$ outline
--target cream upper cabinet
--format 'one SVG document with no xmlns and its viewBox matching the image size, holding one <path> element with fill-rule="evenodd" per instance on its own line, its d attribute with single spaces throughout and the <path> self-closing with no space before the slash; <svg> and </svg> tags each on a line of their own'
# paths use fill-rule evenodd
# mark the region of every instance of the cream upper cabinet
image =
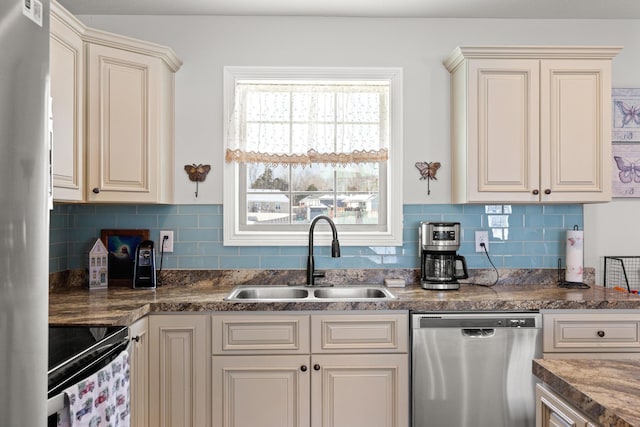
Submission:
<svg viewBox="0 0 640 427">
<path fill-rule="evenodd" d="M 603 202 L 611 199 L 611 60 L 621 48 L 615 47 L 458 47 L 444 63 L 451 73 L 452 161 L 452 202 L 457 203 L 530 203 Z"/>
<path fill-rule="evenodd" d="M 83 101 L 84 87 L 84 59 L 83 42 L 81 36 L 84 26 L 56 2 L 52 1 L 50 18 L 50 69 L 53 127 L 52 138 L 52 174 L 54 199 L 60 201 L 83 201 L 85 186 L 84 177 L 84 105 Z"/>
<path fill-rule="evenodd" d="M 174 177 L 174 74 L 182 64 L 171 48 L 86 27 L 52 0 L 51 54 L 54 134 L 53 142 L 54 200 L 119 203 L 173 203 Z M 69 22 L 73 24 L 74 34 L 69 31 Z"/>
<path fill-rule="evenodd" d="M 176 68 L 159 55 L 152 51 L 144 51 L 150 46 L 135 49 L 137 43 L 102 33 L 94 35 L 87 44 L 87 147 L 87 202 L 102 202 L 169 203 L 173 202 L 174 136 L 173 108 L 174 100 L 174 72 Z"/>
</svg>

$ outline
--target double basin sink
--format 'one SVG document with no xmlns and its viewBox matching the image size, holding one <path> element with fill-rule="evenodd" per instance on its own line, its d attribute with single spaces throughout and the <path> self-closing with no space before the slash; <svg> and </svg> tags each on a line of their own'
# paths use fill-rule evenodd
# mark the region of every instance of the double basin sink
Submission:
<svg viewBox="0 0 640 427">
<path fill-rule="evenodd" d="M 307 301 L 380 301 L 397 299 L 396 297 L 383 286 L 379 285 L 350 285 L 309 287 L 303 286 L 275 286 L 267 285 L 261 286 L 241 285 L 234 288 L 232 292 L 223 300 L 230 301 L 255 302 L 266 301 L 274 302 L 277 301 L 298 301 L 302 302 Z"/>
</svg>

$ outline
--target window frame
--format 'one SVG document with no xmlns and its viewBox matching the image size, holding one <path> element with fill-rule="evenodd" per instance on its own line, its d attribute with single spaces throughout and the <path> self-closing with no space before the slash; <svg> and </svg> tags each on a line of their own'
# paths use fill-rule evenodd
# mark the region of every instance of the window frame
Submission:
<svg viewBox="0 0 640 427">
<path fill-rule="evenodd" d="M 382 80 L 389 81 L 389 158 L 386 163 L 387 167 L 385 200 L 387 212 L 386 225 L 383 230 L 371 230 L 359 231 L 341 230 L 338 225 L 341 246 L 402 246 L 402 174 L 403 118 L 402 105 L 402 68 L 396 67 L 275 67 L 225 66 L 223 72 L 223 112 L 224 116 L 222 154 L 222 159 L 227 146 L 226 141 L 234 105 L 235 84 L 236 80 L 266 79 L 275 80 L 339 80 L 343 81 Z M 262 230 L 240 230 L 240 185 L 243 181 L 240 176 L 240 163 L 223 161 L 223 246 L 306 246 L 308 242 L 308 231 L 285 231 L 280 228 L 272 231 Z M 318 228 L 316 242 L 323 244 L 330 242 L 330 233 Z"/>
</svg>

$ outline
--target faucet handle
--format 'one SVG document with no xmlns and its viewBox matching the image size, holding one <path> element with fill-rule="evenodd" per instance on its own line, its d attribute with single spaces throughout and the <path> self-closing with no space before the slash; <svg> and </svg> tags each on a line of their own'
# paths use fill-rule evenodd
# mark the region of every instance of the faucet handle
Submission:
<svg viewBox="0 0 640 427">
<path fill-rule="evenodd" d="M 323 271 L 314 271 L 313 273 L 313 277 L 317 278 L 321 278 L 325 277 L 325 272 Z"/>
</svg>

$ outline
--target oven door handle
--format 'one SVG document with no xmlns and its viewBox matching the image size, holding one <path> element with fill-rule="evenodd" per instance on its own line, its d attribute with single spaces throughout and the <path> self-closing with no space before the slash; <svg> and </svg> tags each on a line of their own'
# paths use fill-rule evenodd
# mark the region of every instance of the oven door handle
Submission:
<svg viewBox="0 0 640 427">
<path fill-rule="evenodd" d="M 93 363 L 104 364 L 100 369 L 107 365 L 119 354 L 123 351 L 129 351 L 129 339 L 125 337 L 119 344 L 115 345 L 98 359 Z M 47 400 L 47 416 L 50 416 L 64 409 L 68 404 L 68 399 L 64 390 Z M 92 374 L 86 374 L 86 376 L 78 380 L 78 382 L 91 375 Z M 60 388 L 60 384 L 51 390 L 52 392 L 56 388 Z"/>
<path fill-rule="evenodd" d="M 66 399 L 64 391 L 48 399 L 47 404 L 47 416 L 53 415 L 63 410 L 66 406 L 65 399 Z"/>
</svg>

